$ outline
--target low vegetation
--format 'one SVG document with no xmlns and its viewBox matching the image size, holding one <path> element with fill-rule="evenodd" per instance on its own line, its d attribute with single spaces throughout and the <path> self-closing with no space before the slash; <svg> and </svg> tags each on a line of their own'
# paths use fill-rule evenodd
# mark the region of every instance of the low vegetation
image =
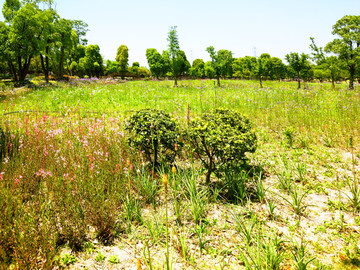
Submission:
<svg viewBox="0 0 360 270">
<path fill-rule="evenodd" d="M 220 88 L 211 81 L 180 81 L 175 89 L 169 81 L 145 81 L 121 83 L 109 80 L 80 80 L 43 87 L 5 92 L 0 107 L 2 113 L 0 159 L 0 269 L 103 268 L 116 269 L 120 267 L 142 269 L 356 269 L 360 267 L 359 226 L 360 187 L 358 178 L 359 164 L 359 121 L 357 117 L 360 99 L 357 84 L 354 91 L 346 90 L 348 85 L 309 84 L 306 90 L 299 90 L 296 83 L 263 81 L 263 88 L 252 81 L 226 80 Z"/>
</svg>

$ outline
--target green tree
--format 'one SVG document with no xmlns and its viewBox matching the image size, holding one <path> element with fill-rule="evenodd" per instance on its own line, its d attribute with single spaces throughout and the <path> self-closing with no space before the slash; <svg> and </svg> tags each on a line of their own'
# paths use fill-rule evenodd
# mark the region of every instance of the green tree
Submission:
<svg viewBox="0 0 360 270">
<path fill-rule="evenodd" d="M 215 78 L 216 74 L 211 61 L 207 61 L 204 66 L 204 70 L 205 74 L 206 77 L 211 79 L 214 78 Z"/>
<path fill-rule="evenodd" d="M 150 70 L 153 76 L 157 78 L 157 79 L 164 74 L 164 61 L 162 56 L 156 49 L 152 48 L 148 48 L 146 51 L 146 56 Z"/>
<path fill-rule="evenodd" d="M 174 86 L 177 86 L 177 82 L 178 78 L 181 73 L 181 67 L 183 63 L 182 62 L 179 56 L 180 51 L 180 47 L 178 37 L 177 30 L 177 26 L 172 26 L 174 27 L 170 27 L 167 40 L 169 42 L 168 46 L 168 50 L 170 58 L 170 69 L 174 78 Z"/>
<path fill-rule="evenodd" d="M 212 66 L 215 72 L 218 86 L 220 86 L 220 76 L 225 77 L 233 76 L 232 75 L 232 63 L 233 61 L 232 52 L 227 50 L 220 50 L 216 52 L 213 46 L 209 46 L 206 50 L 209 54 L 211 59 Z"/>
<path fill-rule="evenodd" d="M 311 42 L 310 47 L 312 50 L 312 55 L 313 55 L 312 59 L 316 62 L 317 66 L 314 70 L 314 76 L 321 81 L 321 80 L 326 79 L 330 79 L 332 85 L 332 89 L 336 88 L 335 87 L 335 81 L 341 79 L 344 72 L 343 71 L 345 68 L 345 62 L 339 59 L 339 57 L 332 55 L 327 57 L 322 47 L 318 47 L 315 43 L 315 39 L 311 37 Z"/>
<path fill-rule="evenodd" d="M 333 28 L 332 34 L 339 36 L 337 38 L 327 44 L 325 48 L 325 51 L 334 53 L 338 55 L 339 59 L 345 61 L 347 69 L 349 73 L 349 89 L 354 89 L 354 77 L 356 69 L 358 65 L 360 53 L 360 16 L 351 15 L 347 15 L 337 21 Z"/>
<path fill-rule="evenodd" d="M 130 71 L 133 75 L 138 76 L 138 73 L 140 65 L 139 62 L 133 62 L 132 64 L 132 68 L 131 66 Z"/>
<path fill-rule="evenodd" d="M 302 75 L 304 76 L 308 74 L 306 72 L 309 68 L 309 60 L 308 62 L 309 57 L 308 55 L 303 53 L 300 55 L 297 53 L 293 52 L 291 53 L 286 55 L 285 57 L 290 67 L 295 73 L 297 77 L 298 85 L 298 89 L 300 89 L 301 85 L 300 83 Z"/>
<path fill-rule="evenodd" d="M 77 37 L 77 36 L 76 32 L 72 29 L 71 21 L 66 19 L 61 18 L 55 22 L 56 31 L 57 39 L 57 44 L 59 48 L 56 53 L 57 68 L 55 69 L 56 73 L 56 77 L 59 79 L 63 79 L 64 75 L 64 66 L 67 54 L 68 55 L 69 55 L 74 43 L 74 38 L 76 41 Z"/>
<path fill-rule="evenodd" d="M 178 54 L 178 59 L 177 59 L 179 67 L 179 76 L 182 76 L 188 74 L 189 70 L 192 67 L 187 59 L 186 55 L 184 51 L 180 50 Z"/>
<path fill-rule="evenodd" d="M 217 58 L 219 62 L 220 66 L 220 71 L 222 78 L 225 78 L 232 77 L 233 72 L 232 67 L 233 59 L 232 52 L 228 50 L 222 49 L 223 50 L 219 50 L 217 54 Z"/>
<path fill-rule="evenodd" d="M 115 61 L 107 60 L 106 63 L 106 70 L 105 74 L 107 75 L 111 75 L 112 76 L 117 73 L 119 69 L 119 65 L 117 61 Z"/>
<path fill-rule="evenodd" d="M 269 76 L 271 68 L 271 57 L 269 54 L 265 53 L 264 53 L 257 59 L 256 64 L 256 66 L 255 71 L 259 79 L 261 89 L 263 87 L 262 83 L 262 79 L 263 77 L 267 78 Z"/>
<path fill-rule="evenodd" d="M 205 64 L 203 60 L 201 59 L 195 59 L 192 64 L 192 66 L 189 70 L 190 76 L 191 76 L 195 78 L 204 78 L 205 76 Z"/>
<path fill-rule="evenodd" d="M 92 77 L 95 76 L 99 77 L 103 72 L 103 61 L 102 57 L 100 53 L 100 47 L 96 44 L 94 45 L 89 45 L 85 47 L 85 57 L 81 58 L 79 62 L 78 68 L 80 72 L 80 75 L 86 74 Z"/>
<path fill-rule="evenodd" d="M 46 18 L 43 22 L 44 27 L 43 32 L 43 37 L 42 39 L 43 43 L 41 47 L 40 54 L 39 56 L 42 69 L 47 83 L 49 82 L 50 64 L 51 53 L 53 49 L 56 45 L 56 30 L 55 23 L 59 16 L 58 15 L 54 10 L 50 9 L 43 11 L 44 15 L 43 13 L 44 18 Z"/>
<path fill-rule="evenodd" d="M 3 14 L 7 24 L 2 24 L 1 34 L 6 36 L 2 36 L 1 39 L 5 40 L 5 47 L 3 49 L 3 53 L 2 57 L 7 61 L 14 80 L 19 83 L 23 83 L 28 72 L 33 57 L 39 54 L 44 44 L 43 41 L 43 33 L 48 24 L 48 16 L 44 16 L 44 12 L 33 2 L 26 3 L 23 5 L 18 1 L 15 0 L 11 1 L 5 1 L 3 8 Z"/>
<path fill-rule="evenodd" d="M 170 54 L 168 50 L 164 50 L 162 53 L 163 64 L 163 68 L 162 72 L 163 76 L 173 76 L 172 69 L 171 70 L 171 65 Z"/>
<path fill-rule="evenodd" d="M 271 61 L 270 78 L 280 80 L 285 77 L 286 73 L 286 66 L 282 61 L 281 59 L 276 57 L 273 57 L 269 60 Z"/>
<path fill-rule="evenodd" d="M 270 54 L 266 53 L 264 53 L 260 55 L 259 59 L 263 60 L 262 61 L 263 67 L 263 75 L 262 75 L 265 80 L 269 79 L 272 67 L 271 57 Z"/>
<path fill-rule="evenodd" d="M 125 75 L 125 74 L 128 70 L 128 57 L 129 57 L 128 53 L 128 49 L 126 45 L 122 45 L 118 48 L 116 58 L 116 60 L 119 64 L 119 71 L 121 75 L 121 78 L 124 79 Z"/>
<path fill-rule="evenodd" d="M 138 76 L 142 78 L 146 78 L 150 77 L 151 74 L 149 70 L 145 67 L 139 67 L 138 70 Z"/>
</svg>

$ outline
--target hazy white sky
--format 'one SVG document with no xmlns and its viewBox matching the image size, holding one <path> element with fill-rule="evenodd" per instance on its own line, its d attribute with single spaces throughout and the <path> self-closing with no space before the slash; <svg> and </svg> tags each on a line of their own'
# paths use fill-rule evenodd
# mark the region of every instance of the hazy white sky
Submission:
<svg viewBox="0 0 360 270">
<path fill-rule="evenodd" d="M 115 60 L 117 48 L 122 44 L 127 45 L 129 49 L 129 64 L 137 60 L 141 65 L 147 66 L 145 54 L 147 48 L 156 48 L 160 53 L 167 48 L 167 35 L 170 26 L 178 25 L 178 35 L 181 49 L 184 50 L 190 63 L 197 58 L 209 60 L 208 54 L 205 50 L 210 45 L 214 46 L 216 50 L 225 49 L 231 50 L 236 58 L 248 55 L 253 56 L 255 46 L 257 56 L 264 52 L 283 59 L 288 52 L 301 52 L 310 53 L 309 47 L 310 41 L 309 37 L 314 37 L 318 46 L 323 46 L 334 38 L 331 33 L 333 24 L 344 15 L 360 15 L 360 0 L 225 0 L 219 1 L 209 0 L 138 0 L 134 1 L 126 0 L 55 0 L 57 10 L 61 17 L 82 20 L 89 24 L 89 31 L 87 35 L 90 44 L 98 44 L 105 59 Z M 2 6 L 5 0 L 0 0 Z"/>
</svg>

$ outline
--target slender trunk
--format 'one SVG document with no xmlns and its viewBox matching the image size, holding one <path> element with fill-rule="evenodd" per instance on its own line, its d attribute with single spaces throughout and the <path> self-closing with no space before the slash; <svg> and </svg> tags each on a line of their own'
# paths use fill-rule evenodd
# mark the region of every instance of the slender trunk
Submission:
<svg viewBox="0 0 360 270">
<path fill-rule="evenodd" d="M 209 167 L 206 169 L 208 169 L 206 175 L 206 184 L 209 185 L 210 183 L 210 181 L 211 173 L 215 171 L 215 167 L 211 158 L 209 162 Z"/>
<path fill-rule="evenodd" d="M 65 51 L 64 46 L 61 46 L 60 57 L 59 64 L 59 68 L 58 79 L 63 79 L 64 71 L 64 63 Z"/>
<path fill-rule="evenodd" d="M 335 81 L 334 77 L 331 78 L 332 86 L 333 91 L 335 88 Z"/>
<path fill-rule="evenodd" d="M 217 84 L 219 88 L 220 86 L 220 76 L 217 76 Z"/>
<path fill-rule="evenodd" d="M 350 66 L 350 71 L 349 69 L 350 74 L 349 83 L 349 90 L 353 90 L 354 88 L 354 78 L 355 70 L 355 66 Z"/>
<path fill-rule="evenodd" d="M 298 79 L 297 77 L 298 83 L 298 89 L 302 88 L 301 87 L 300 73 L 299 71 L 298 74 Z"/>
<path fill-rule="evenodd" d="M 47 62 L 45 65 L 44 61 L 44 57 L 40 54 L 40 58 L 42 67 L 44 74 L 46 83 L 50 82 L 49 81 L 49 77 L 48 66 L 47 64 L 48 64 L 48 59 L 45 60 Z M 47 56 L 46 57 L 47 59 Z"/>
<path fill-rule="evenodd" d="M 175 79 L 174 86 L 175 87 L 179 86 L 178 85 L 177 80 L 177 76 L 175 76 L 174 79 Z"/>
<path fill-rule="evenodd" d="M 260 88 L 263 88 L 262 82 L 262 78 L 260 74 L 259 78 L 260 84 Z"/>
</svg>

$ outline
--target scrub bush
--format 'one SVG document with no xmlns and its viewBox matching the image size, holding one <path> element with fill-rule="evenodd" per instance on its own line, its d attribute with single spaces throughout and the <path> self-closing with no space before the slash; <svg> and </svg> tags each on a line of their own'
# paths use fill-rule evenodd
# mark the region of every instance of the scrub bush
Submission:
<svg viewBox="0 0 360 270">
<path fill-rule="evenodd" d="M 199 118 L 190 123 L 188 134 L 190 143 L 195 156 L 199 158 L 207 171 L 206 178 L 206 183 L 210 184 L 210 177 L 213 172 L 218 173 L 222 169 L 241 163 L 245 160 L 245 152 L 254 152 L 256 149 L 257 139 L 249 119 L 237 112 L 226 109 L 216 109 L 208 113 L 205 113 Z"/>
<path fill-rule="evenodd" d="M 179 130 L 175 121 L 171 119 L 170 115 L 162 111 L 154 109 L 144 109 L 136 112 L 128 119 L 125 129 L 130 132 L 130 136 L 128 140 L 130 146 L 143 152 L 145 157 L 154 167 L 158 167 L 159 161 L 166 161 L 171 162 L 174 160 L 176 152 L 176 145 L 180 135 Z"/>
</svg>

